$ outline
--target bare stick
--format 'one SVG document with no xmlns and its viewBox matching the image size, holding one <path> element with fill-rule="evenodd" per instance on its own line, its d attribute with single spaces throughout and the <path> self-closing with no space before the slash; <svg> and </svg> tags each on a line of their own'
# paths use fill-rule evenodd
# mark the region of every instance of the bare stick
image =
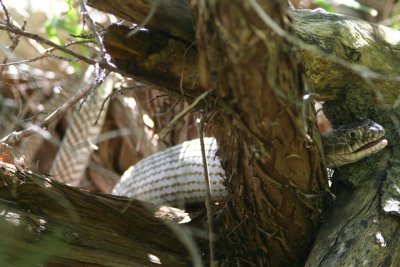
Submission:
<svg viewBox="0 0 400 267">
<path fill-rule="evenodd" d="M 97 62 L 93 60 L 83 56 L 68 49 L 63 46 L 59 45 L 44 38 L 38 35 L 27 32 L 14 26 L 11 27 L 3 24 L 4 23 L 0 23 L 0 30 L 4 30 L 15 34 L 24 36 L 55 48 L 66 53 L 71 55 L 87 63 L 92 65 L 96 63 Z"/>
<path fill-rule="evenodd" d="M 181 119 L 195 107 L 199 104 L 201 100 L 202 100 L 207 96 L 208 96 L 211 91 L 207 91 L 205 92 L 194 100 L 188 107 L 183 110 L 178 114 L 174 117 L 172 121 L 160 131 L 159 135 L 162 139 L 163 138 L 167 135 L 180 119 Z"/>
<path fill-rule="evenodd" d="M 79 1 L 81 10 L 83 14 L 84 18 L 86 18 L 89 23 L 89 27 L 91 30 L 93 34 L 100 49 L 101 55 L 104 61 L 105 59 L 106 50 L 103 43 L 102 39 L 98 33 L 96 29 L 95 24 L 93 20 L 90 16 L 88 12 L 85 4 L 83 0 L 81 0 Z"/>
<path fill-rule="evenodd" d="M 205 182 L 206 190 L 206 204 L 207 220 L 208 228 L 209 248 L 210 266 L 213 267 L 215 266 L 215 260 L 214 239 L 213 234 L 214 236 L 213 217 L 211 199 L 211 191 L 209 175 L 208 166 L 205 149 L 204 140 L 204 132 L 205 116 L 203 112 L 202 112 L 200 120 L 198 126 L 198 133 L 200 140 L 201 149 L 204 173 Z"/>
<path fill-rule="evenodd" d="M 88 95 L 91 91 L 94 86 L 99 86 L 95 83 L 91 83 L 91 84 L 82 89 L 77 92 L 67 101 L 56 110 L 47 117 L 45 119 L 40 126 L 41 128 L 45 128 L 52 122 L 57 120 L 65 114 L 67 110 L 73 107 L 79 101 Z M 16 131 L 12 132 L 0 140 L 0 142 L 10 144 L 15 143 L 21 140 L 38 132 L 38 127 L 35 125 L 21 131 Z"/>
</svg>

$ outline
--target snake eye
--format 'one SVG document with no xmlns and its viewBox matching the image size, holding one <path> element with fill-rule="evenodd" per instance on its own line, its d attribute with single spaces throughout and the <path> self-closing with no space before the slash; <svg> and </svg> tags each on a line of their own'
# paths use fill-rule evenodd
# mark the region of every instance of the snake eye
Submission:
<svg viewBox="0 0 400 267">
<path fill-rule="evenodd" d="M 356 136 L 358 136 L 356 131 L 352 131 L 350 132 L 349 132 L 348 136 L 353 139 L 356 138 L 358 137 Z"/>
</svg>

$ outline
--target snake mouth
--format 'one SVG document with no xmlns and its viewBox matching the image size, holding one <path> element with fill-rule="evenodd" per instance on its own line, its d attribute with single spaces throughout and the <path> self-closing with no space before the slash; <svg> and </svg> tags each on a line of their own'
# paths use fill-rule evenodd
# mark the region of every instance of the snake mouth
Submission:
<svg viewBox="0 0 400 267">
<path fill-rule="evenodd" d="M 388 143 L 387 139 L 383 138 L 378 139 L 367 144 L 361 147 L 352 153 L 355 153 L 363 151 L 371 148 L 376 147 L 380 149 L 381 149 L 387 145 Z"/>
</svg>

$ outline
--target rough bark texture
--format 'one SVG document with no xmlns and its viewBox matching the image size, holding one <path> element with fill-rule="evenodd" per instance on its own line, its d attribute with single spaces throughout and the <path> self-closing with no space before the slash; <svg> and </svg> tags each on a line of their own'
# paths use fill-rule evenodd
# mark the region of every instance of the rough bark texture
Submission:
<svg viewBox="0 0 400 267">
<path fill-rule="evenodd" d="M 297 10 L 292 12 L 294 29 L 297 36 L 308 45 L 315 45 L 306 49 L 302 49 L 307 77 L 311 80 L 313 86 L 318 94 L 317 99 L 330 101 L 342 98 L 346 90 L 351 86 L 365 89 L 366 93 L 375 94 L 376 98 L 373 104 L 383 103 L 392 104 L 398 98 L 398 77 L 400 66 L 400 32 L 384 26 L 370 23 L 347 16 L 327 13 L 319 10 Z"/>
<path fill-rule="evenodd" d="M 298 45 L 302 42 L 306 45 L 311 45 L 315 47 L 307 47 L 301 46 L 305 64 L 305 71 L 317 94 L 316 99 L 329 101 L 341 98 L 345 89 L 350 85 L 363 88 L 377 95 L 377 99 L 384 97 L 385 101 L 391 103 L 397 99 L 397 82 L 396 76 L 400 60 L 400 32 L 384 26 L 369 23 L 351 17 L 327 13 L 319 10 L 291 10 L 292 21 L 295 34 L 300 38 L 291 44 Z M 166 23 L 153 22 L 146 25 L 149 29 L 159 32 L 163 32 L 166 39 L 170 35 L 174 41 L 164 40 L 160 43 L 169 43 L 164 46 L 174 53 L 173 58 L 184 58 L 188 63 L 183 64 L 181 60 L 169 60 L 168 63 L 171 69 L 180 69 L 184 66 L 187 73 L 196 73 L 198 66 L 192 62 L 197 59 L 196 54 L 185 52 L 187 47 L 193 48 L 194 37 L 192 27 L 187 27 L 188 23 L 193 25 L 191 14 L 184 0 L 175 0 L 181 8 L 179 15 L 172 11 L 164 14 L 161 20 Z M 109 1 L 99 0 L 92 0 L 88 3 L 96 8 L 116 15 L 135 23 L 141 23 L 148 13 L 144 12 L 127 12 L 122 8 L 126 5 L 130 6 L 132 10 L 139 10 L 144 5 L 150 7 L 155 0 L 126 0 L 124 5 L 110 7 Z M 119 61 L 122 53 L 128 58 L 133 58 L 134 55 L 143 54 L 143 47 L 138 47 L 143 41 L 130 41 L 126 36 L 121 34 L 122 30 L 114 31 L 117 27 L 113 26 L 110 31 L 106 33 L 106 43 L 116 37 L 108 39 L 107 35 L 118 35 L 120 39 L 118 46 L 110 42 L 112 47 L 111 53 L 120 54 L 115 56 Z M 160 84 L 158 80 L 147 75 L 146 80 L 156 84 Z M 181 76 L 171 75 L 168 79 L 174 79 L 180 82 Z M 184 74 L 183 78 L 189 83 L 195 80 L 185 78 L 192 76 Z M 159 15 L 155 13 L 151 21 L 159 21 Z M 198 90 L 198 85 L 194 83 L 190 88 L 194 91 Z M 140 38 L 150 39 L 143 32 Z M 173 27 L 180 27 L 179 31 L 172 31 Z M 180 40 L 188 40 L 183 44 L 178 44 Z M 123 63 L 121 68 L 125 69 L 128 63 Z M 159 53 L 167 54 L 161 48 Z M 167 8 L 168 1 L 162 4 Z M 190 70 L 193 65 L 196 70 Z M 138 74 L 131 69 L 132 74 Z M 126 34 L 130 31 L 125 28 Z M 171 86 L 165 84 L 160 86 Z M 146 67 L 147 71 L 152 72 Z"/>
<path fill-rule="evenodd" d="M 322 176 L 315 146 L 307 147 L 309 142 L 302 127 L 309 118 L 302 113 L 310 109 L 300 100 L 303 93 L 297 55 L 292 46 L 299 42 L 287 43 L 275 35 L 249 8 L 248 1 L 214 1 L 214 6 L 199 6 L 199 26 L 206 39 L 216 43 L 201 45 L 201 50 L 208 45 L 213 49 L 200 55 L 200 67 L 212 55 L 212 76 L 219 79 L 216 107 L 219 116 L 214 120 L 216 132 L 222 147 L 221 155 L 226 159 L 231 197 L 228 203 L 229 209 L 223 242 L 232 252 L 232 263 L 274 264 L 299 263 L 305 256 L 313 228 L 318 219 L 319 191 L 324 186 L 316 177 Z M 398 108 L 399 32 L 346 17 L 311 11 L 293 11 L 293 23 L 297 36 L 307 44 L 313 44 L 342 60 L 332 64 L 325 55 L 302 46 L 307 74 L 318 93 L 318 98 L 326 100 L 326 113 L 336 123 L 343 123 L 369 117 L 385 126 L 391 147 L 374 157 L 337 171 L 337 178 L 353 185 L 351 189 L 338 184 L 335 190 L 337 198 L 330 216 L 326 218 L 308 262 L 308 266 L 344 266 L 348 265 L 399 266 L 398 245 L 400 239 L 399 220 L 382 212 L 399 215 L 399 184 L 398 118 L 400 114 Z M 77 266 L 83 262 L 98 266 L 132 266 L 132 262 L 149 265 L 147 252 L 153 252 L 167 265 L 191 265 L 183 248 L 168 229 L 135 204 L 133 208 L 141 217 L 122 215 L 118 211 L 127 203 L 120 200 L 98 197 L 45 181 L 30 182 L 30 176 L 25 174 L 16 181 L 13 175 L 2 175 L 1 201 L 7 210 L 27 216 L 29 222 L 38 221 L 38 226 L 27 224 L 34 232 L 24 230 L 21 239 L 4 234 L 2 239 L 11 249 L 3 253 L 16 258 L 15 250 L 37 255 L 37 242 L 48 238 L 68 245 L 68 250 L 41 250 L 54 264 L 62 262 Z M 194 38 L 193 24 L 184 0 L 159 2 L 164 9 L 155 12 L 147 25 L 149 29 L 161 31 L 178 43 L 182 50 L 169 48 L 170 43 L 160 46 L 176 53 L 173 58 L 180 58 Z M 139 24 L 150 13 L 152 1 L 128 0 L 118 1 L 90 0 L 91 5 Z M 196 85 L 191 91 L 189 84 L 169 90 L 182 78 L 175 72 L 161 72 L 165 76 L 159 85 L 167 87 L 168 92 L 198 95 Z M 282 21 L 285 8 L 272 1 L 264 1 L 267 13 L 282 27 L 288 28 Z M 158 81 L 149 75 L 153 70 L 148 67 L 133 73 L 153 83 Z M 133 52 L 122 45 L 122 54 L 141 55 L 143 48 Z M 356 63 L 378 72 L 379 76 L 358 66 L 349 71 L 350 63 Z M 174 71 L 183 66 L 180 61 L 168 62 Z M 157 233 L 156 237 L 144 240 L 142 234 L 148 232 Z M 168 5 L 177 5 L 179 12 L 166 12 Z M 149 66 L 156 70 L 160 61 L 150 61 Z M 65 202 L 54 201 L 53 190 L 57 193 L 56 200 L 66 198 Z M 77 211 L 69 214 L 65 203 Z M 82 220 L 69 223 L 71 216 Z M 40 218 L 48 222 L 45 226 L 40 225 Z M 240 244 L 239 255 L 233 253 Z M 197 71 L 187 69 L 190 76 Z M 313 131 L 310 138 L 319 138 Z M 156 55 L 156 59 L 170 58 Z M 54 247 L 52 241 L 45 246 Z M 126 39 L 115 42 L 122 44 Z M 134 61 L 133 55 L 126 56 Z M 160 54 L 159 45 L 155 51 Z M 151 222 L 146 227 L 141 224 Z"/>
<path fill-rule="evenodd" d="M 314 97 L 325 101 L 325 112 L 336 125 L 366 118 L 370 118 L 385 126 L 390 146 L 385 152 L 348 168 L 342 168 L 337 174 L 353 173 L 354 180 L 360 179 L 361 183 L 355 183 L 362 189 L 347 189 L 339 186 L 335 191 L 337 198 L 332 215 L 326 219 L 326 224 L 321 231 L 308 263 L 309 266 L 318 266 L 356 263 L 361 259 L 372 265 L 396 266 L 399 258 L 395 243 L 398 238 L 398 219 L 384 215 L 378 207 L 382 206 L 388 213 L 399 214 L 399 194 L 396 188 L 400 187 L 398 180 L 399 167 L 395 160 L 391 161 L 386 175 L 384 170 L 388 165 L 383 157 L 383 162 L 377 163 L 376 159 L 392 150 L 395 159 L 398 153 L 395 147 L 398 141 L 396 129 L 399 114 L 395 104 L 398 98 L 399 53 L 400 32 L 383 26 L 371 24 L 350 17 L 309 10 L 293 10 L 292 13 L 295 32 L 300 39 L 293 43 L 302 47 L 306 73 L 317 93 Z M 382 247 L 377 235 L 380 231 L 386 243 L 386 248 Z M 370 218 L 380 218 L 378 227 L 377 221 Z M 349 207 L 347 212 L 342 211 L 345 206 Z M 341 179 L 348 181 L 345 174 Z M 369 249 L 362 249 L 367 243 Z M 308 45 L 315 45 L 312 49 Z"/>
<path fill-rule="evenodd" d="M 299 51 L 289 49 L 289 44 L 272 30 L 260 17 L 251 1 L 219 1 L 213 4 L 206 1 L 194 1 L 198 16 L 197 25 L 197 43 L 200 55 L 200 62 L 208 62 L 200 66 L 200 77 L 210 77 L 209 71 L 216 74 L 217 80 L 216 88 L 220 110 L 213 124 L 220 147 L 226 173 L 229 179 L 226 183 L 229 193 L 228 206 L 224 228 L 220 231 L 224 239 L 222 246 L 230 264 L 252 264 L 256 266 L 299 266 L 307 257 L 313 234 L 319 222 L 323 193 L 326 189 L 318 149 L 307 138 L 306 133 L 313 136 L 307 129 L 308 117 L 304 116 L 310 109 L 309 103 L 303 102 L 302 96 L 305 92 L 303 88 L 301 61 Z M 261 8 L 280 27 L 290 32 L 288 25 L 285 21 L 286 8 L 285 1 L 281 3 L 265 1 Z"/>
<path fill-rule="evenodd" d="M 104 39 L 105 47 L 119 68 L 140 77 L 145 80 L 150 81 L 168 91 L 168 93 L 181 98 L 200 94 L 197 84 L 197 53 L 193 45 L 189 45 L 173 38 L 169 35 L 159 32 L 154 32 L 140 31 L 132 37 L 127 37 L 130 31 L 129 27 L 113 25 L 109 27 Z"/>
<path fill-rule="evenodd" d="M 183 0 L 161 0 L 163 1 L 155 0 L 116 0 L 112 1 L 102 0 L 88 0 L 87 4 L 105 12 L 113 14 L 128 21 L 137 23 L 148 28 L 164 32 L 189 44 L 194 41 L 195 31 L 187 1 Z"/>
<path fill-rule="evenodd" d="M 183 245 L 178 241 L 174 232 L 162 221 L 154 217 L 152 210 L 142 206 L 139 202 L 117 197 L 91 194 L 56 182 L 44 177 L 22 171 L 17 171 L 13 166 L 2 163 L 0 177 L 1 212 L 5 220 L 1 220 L 0 262 L 2 266 L 32 266 L 45 263 L 52 266 L 156 266 L 149 259 L 150 254 L 157 256 L 165 266 L 188 266 L 191 262 Z"/>
</svg>

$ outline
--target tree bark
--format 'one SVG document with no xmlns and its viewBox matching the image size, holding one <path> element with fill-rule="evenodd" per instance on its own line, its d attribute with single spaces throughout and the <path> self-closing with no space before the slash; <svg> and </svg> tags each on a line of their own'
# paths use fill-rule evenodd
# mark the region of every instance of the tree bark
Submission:
<svg viewBox="0 0 400 267">
<path fill-rule="evenodd" d="M 384 26 L 366 22 L 352 17 L 328 13 L 319 9 L 315 10 L 290 10 L 294 32 L 298 38 L 290 42 L 295 46 L 300 46 L 304 60 L 306 74 L 317 94 L 313 97 L 318 100 L 330 101 L 340 99 L 345 89 L 351 85 L 362 88 L 377 95 L 385 101 L 391 103 L 398 97 L 398 81 L 397 77 L 399 68 L 400 46 L 398 41 L 400 37 L 400 32 Z M 185 53 L 186 49 L 191 48 L 195 38 L 193 28 L 193 20 L 185 0 L 176 0 L 172 6 L 170 1 L 162 1 L 163 10 L 171 10 L 160 17 L 160 12 L 156 12 L 146 27 L 156 32 L 163 32 L 165 36 L 169 36 L 176 42 L 182 42 L 186 45 L 183 50 L 173 45 L 174 49 L 168 49 L 175 52 L 174 59 L 185 55 L 188 62 L 192 62 L 197 59 L 197 55 Z M 111 5 L 110 1 L 100 0 L 89 0 L 88 4 L 96 8 L 118 16 L 131 22 L 140 24 L 145 19 L 156 0 L 126 0 L 120 5 Z M 128 58 L 132 58 L 131 53 L 140 53 L 143 57 L 143 48 L 137 49 L 135 43 L 141 44 L 144 40 L 127 42 L 128 39 L 123 39 L 119 46 L 129 42 L 129 48 L 120 52 Z M 184 69 L 190 73 L 196 72 L 197 64 L 186 64 Z M 170 62 L 173 69 L 181 69 L 183 65 L 181 60 Z M 174 87 L 179 88 L 181 74 L 177 77 L 169 76 L 175 78 Z M 151 82 L 157 84 L 157 80 L 147 76 L 146 79 Z M 114 26 L 107 34 L 116 35 Z M 192 84 L 189 88 L 194 91 L 199 88 Z M 128 5 L 132 12 L 125 12 Z M 143 35 L 139 38 L 152 39 Z M 196 70 L 190 70 L 191 66 L 195 66 Z M 131 69 L 132 73 L 141 76 Z M 169 43 L 166 39 L 161 43 Z M 176 9 L 175 5 L 181 7 Z M 188 84 L 193 81 L 189 79 Z"/>
<path fill-rule="evenodd" d="M 394 147 L 397 143 L 396 133 L 397 109 L 395 104 L 399 96 L 398 84 L 399 66 L 398 67 L 400 33 L 390 28 L 365 22 L 350 17 L 326 13 L 319 10 L 292 10 L 293 26 L 298 39 L 291 43 L 300 46 L 304 57 L 306 73 L 317 93 L 313 98 L 325 101 L 324 110 L 335 125 L 351 122 L 358 119 L 370 118 L 384 125 L 394 154 L 397 155 L 397 151 Z M 379 155 L 384 162 L 377 164 L 374 157 L 348 168 L 343 168 L 336 174 L 354 173 L 353 178 L 363 169 L 360 179 L 363 183 L 353 183 L 354 188 L 335 191 L 337 198 L 334 209 L 327 223 L 320 232 L 315 247 L 308 262 L 308 266 L 348 264 L 357 262 L 360 258 L 365 259 L 372 265 L 382 264 L 387 266 L 391 264 L 395 266 L 399 257 L 395 246 L 397 238 L 398 219 L 383 215 L 379 207 L 389 213 L 400 214 L 398 205 L 400 197 L 395 188 L 400 188 L 397 176 L 399 167 L 392 161 L 387 176 L 385 170 L 388 166 L 383 156 L 391 152 L 387 150 Z M 374 253 L 366 254 L 350 253 L 350 248 L 343 249 L 342 244 L 352 244 L 351 250 L 360 251 L 364 246 L 366 239 L 371 248 L 363 251 L 374 251 Z M 378 238 L 378 233 L 382 234 L 386 246 L 385 253 L 380 253 L 383 243 Z M 380 217 L 380 227 L 375 227 L 376 220 L 370 219 Z M 365 212 L 361 212 L 359 207 L 366 207 L 366 202 L 370 208 Z M 345 214 L 342 209 L 346 206 L 350 208 Z M 343 231 L 345 225 L 352 226 Z M 346 219 L 353 214 L 351 221 Z M 350 178 L 342 177 L 346 182 Z M 372 223 L 366 226 L 365 222 Z M 357 233 L 349 235 L 344 233 Z"/>
<path fill-rule="evenodd" d="M 160 1 L 156 0 L 115 0 L 111 1 L 103 0 L 88 0 L 87 4 L 95 8 L 115 15 L 122 19 L 133 22 L 150 29 L 167 33 L 174 37 L 188 44 L 192 43 L 195 38 L 195 30 L 191 13 L 188 4 L 187 0 L 164 0 Z"/>
<path fill-rule="evenodd" d="M 340 100 L 348 88 L 363 88 L 366 93 L 376 95 L 373 105 L 380 103 L 393 104 L 399 94 L 398 86 L 400 63 L 400 32 L 384 26 L 366 22 L 358 19 L 346 16 L 324 12 L 319 10 L 296 10 L 291 13 L 293 17 L 293 25 L 296 35 L 307 46 L 301 45 L 305 64 L 306 74 L 318 95 L 316 99 L 328 101 Z"/>
<path fill-rule="evenodd" d="M 144 31 L 140 31 L 132 37 L 127 36 L 132 30 L 124 26 L 111 25 L 106 32 L 104 39 L 104 43 L 108 53 L 112 54 L 113 61 L 117 64 L 118 68 L 133 74 L 143 80 L 152 82 L 170 94 L 178 98 L 186 98 L 193 99 L 194 96 L 200 94 L 197 82 L 197 53 L 195 47 L 192 45 L 184 43 L 160 32 Z"/>
<path fill-rule="evenodd" d="M 309 266 L 331 266 L 357 264 L 397 266 L 400 258 L 397 248 L 400 230 L 398 218 L 382 213 L 382 209 L 388 213 L 399 215 L 399 205 L 392 207 L 389 203 L 399 203 L 398 182 L 399 165 L 395 160 L 398 156 L 397 118 L 400 114 L 397 106 L 399 65 L 399 32 L 346 17 L 313 11 L 293 11 L 293 23 L 296 34 L 305 44 L 296 39 L 288 44 L 286 39 L 274 34 L 243 1 L 217 1 L 214 6 L 197 6 L 197 23 L 202 36 L 199 40 L 201 84 L 197 82 L 197 54 L 191 43 L 194 39 L 193 23 L 187 5 L 177 1 L 160 1 L 162 8 L 156 11 L 147 25 L 150 30 L 163 31 L 161 45 L 149 50 L 145 45 L 136 51 L 134 41 L 127 50 L 123 38 L 113 42 L 112 48 L 121 53 L 117 60 L 137 60 L 132 71 L 137 76 L 166 88 L 167 92 L 192 100 L 210 85 L 215 86 L 216 94 L 213 98 L 214 128 L 220 143 L 229 182 L 227 186 L 231 196 L 228 202 L 228 213 L 221 243 L 224 254 L 232 256 L 230 263 L 277 264 L 299 264 L 305 257 L 320 214 L 321 197 L 325 182 L 315 145 L 310 144 L 305 133 L 318 142 L 319 136 L 312 125 L 304 130 L 303 126 L 314 119 L 301 114 L 313 114 L 307 103 L 303 104 L 302 97 L 306 92 L 301 77 L 300 59 L 292 45 L 300 45 L 305 61 L 305 70 L 318 94 L 314 98 L 326 100 L 326 112 L 336 124 L 369 117 L 385 126 L 391 147 L 375 157 L 339 170 L 337 178 L 352 183 L 353 189 L 338 185 L 337 198 L 333 210 L 320 232 L 308 262 Z M 5 210 L 23 215 L 23 225 L 15 226 L 5 224 L 4 242 L 12 249 L 1 252 L 14 259 L 19 256 L 15 251 L 21 251 L 27 255 L 37 254 L 53 264 L 67 263 L 76 266 L 85 263 L 94 266 L 132 266 L 132 262 L 149 265 L 149 253 L 157 256 L 163 264 L 174 266 L 178 263 L 187 266 L 192 264 L 184 248 L 172 231 L 134 200 L 126 213 L 119 213 L 128 201 L 117 198 L 91 195 L 23 172 L 19 173 L 3 167 L 0 195 Z M 90 0 L 93 6 L 118 15 L 133 22 L 142 22 L 151 9 L 152 1 L 115 1 Z M 286 7 L 266 2 L 264 9 L 285 32 L 291 32 L 283 20 Z M 160 48 L 166 48 L 176 60 L 186 53 L 190 63 L 182 82 L 182 63 L 178 60 L 170 61 L 157 71 L 158 65 L 171 56 Z M 10 236 L 7 231 L 23 228 L 20 240 Z M 164 77 L 158 81 L 150 76 L 153 71 Z M 308 48 L 307 44 L 317 45 L 323 53 Z M 55 248 L 60 242 L 67 245 L 68 249 Z M 8 221 L 15 221 L 13 214 L 8 212 Z M 211 67 L 214 72 L 210 76 L 205 67 Z M 40 241 L 46 249 L 37 250 Z M 212 82 L 216 76 L 219 86 Z M 165 66 L 170 66 L 170 72 L 164 70 Z M 150 234 L 145 239 L 142 233 Z"/>
<path fill-rule="evenodd" d="M 154 266 L 159 264 L 150 261 L 151 254 L 167 266 L 189 266 L 191 261 L 186 249 L 179 240 L 179 236 L 163 220 L 154 217 L 154 208 L 134 200 L 112 196 L 91 194 L 59 183 L 48 178 L 17 169 L 12 165 L 1 162 L 0 183 L 1 206 L 2 210 L 0 252 L 2 256 L 0 262 L 2 266 L 30 266 L 46 263 L 46 266 Z M 185 229 L 180 229 L 181 233 L 185 233 Z"/>
<path fill-rule="evenodd" d="M 209 80 L 199 84 L 208 84 L 210 88 L 215 88 L 218 98 L 213 126 L 220 148 L 224 168 L 229 179 L 226 184 L 229 194 L 224 227 L 221 231 L 221 236 L 225 239 L 221 242 L 227 262 L 232 265 L 252 264 L 256 266 L 300 266 L 306 258 L 312 242 L 313 234 L 319 222 L 322 201 L 327 185 L 316 145 L 310 142 L 306 134 L 314 138 L 315 121 L 308 114 L 312 110 L 309 102 L 303 102 L 302 97 L 306 92 L 303 85 L 300 51 L 287 49 L 290 45 L 272 29 L 261 15 L 269 16 L 277 26 L 290 33 L 289 25 L 284 22 L 287 10 L 286 1 L 272 3 L 267 1 L 260 7 L 252 1 L 221 1 L 211 4 L 206 1 L 193 1 L 197 15 L 197 45 L 199 52 L 199 77 L 209 77 L 215 73 L 217 80 L 215 85 Z"/>
</svg>

